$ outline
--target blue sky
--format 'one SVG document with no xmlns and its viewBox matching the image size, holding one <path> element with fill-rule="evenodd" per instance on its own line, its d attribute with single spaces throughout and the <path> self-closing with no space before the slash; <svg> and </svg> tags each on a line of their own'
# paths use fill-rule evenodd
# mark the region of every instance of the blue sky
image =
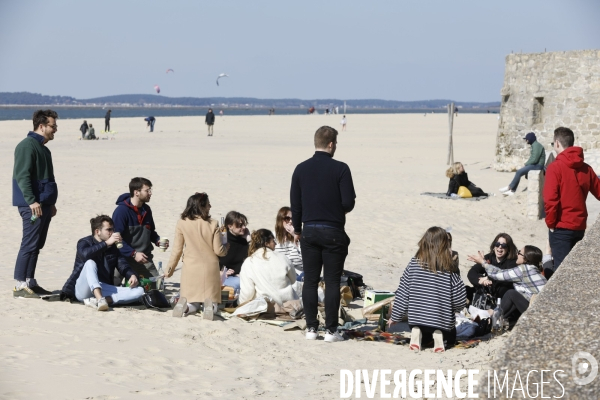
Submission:
<svg viewBox="0 0 600 400">
<path fill-rule="evenodd" d="M 600 48 L 600 0 L 469 1 L 301 1 L 238 1 L 216 2 L 179 0 L 163 1 L 64 1 L 0 0 L 0 92 L 22 91 L 87 98 L 116 94 L 153 93 L 155 84 L 160 85 L 164 96 L 290 98 L 386 99 L 395 100 L 449 99 L 461 101 L 498 101 L 504 73 L 504 57 L 512 52 L 542 52 Z M 214 80 L 221 71 L 229 74 L 218 88 Z M 174 75 L 164 73 L 169 68 L 175 69 Z"/>
</svg>

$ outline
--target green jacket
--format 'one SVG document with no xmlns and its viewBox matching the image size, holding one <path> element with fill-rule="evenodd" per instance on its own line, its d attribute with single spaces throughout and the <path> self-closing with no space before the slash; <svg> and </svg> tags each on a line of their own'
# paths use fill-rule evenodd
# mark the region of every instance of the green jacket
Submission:
<svg viewBox="0 0 600 400">
<path fill-rule="evenodd" d="M 530 165 L 539 165 L 544 166 L 545 162 L 545 149 L 537 140 L 531 144 L 531 153 L 529 159 L 525 162 L 525 166 Z"/>
<path fill-rule="evenodd" d="M 28 136 L 24 139 L 16 146 L 14 154 L 13 183 L 13 206 L 28 206 L 36 202 L 47 205 L 55 205 L 58 194 L 57 187 L 54 176 L 51 152 L 43 143 L 44 137 L 34 132 L 29 132 Z"/>
</svg>

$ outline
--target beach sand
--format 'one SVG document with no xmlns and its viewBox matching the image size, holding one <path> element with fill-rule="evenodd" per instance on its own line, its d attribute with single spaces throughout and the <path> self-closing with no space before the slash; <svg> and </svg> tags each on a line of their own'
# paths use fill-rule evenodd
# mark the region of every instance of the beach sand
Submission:
<svg viewBox="0 0 600 400">
<path fill-rule="evenodd" d="M 301 331 L 284 332 L 280 327 L 240 321 L 212 322 L 196 317 L 175 319 L 168 313 L 119 308 L 103 313 L 68 303 L 12 298 L 13 269 L 21 237 L 21 220 L 10 199 L 14 148 L 31 128 L 31 121 L 0 121 L 0 170 L 5 185 L 0 185 L 0 240 L 4 257 L 0 267 L 4 282 L 0 291 L 1 350 L 0 389 L 1 399 L 125 399 L 146 397 L 161 398 L 339 398 L 340 369 L 485 369 L 507 335 L 467 350 L 454 349 L 440 355 L 429 349 L 415 355 L 405 346 L 351 340 L 334 344 L 306 341 Z M 177 219 L 190 195 L 200 190 L 209 193 L 214 218 L 234 209 L 247 215 L 251 230 L 261 228 L 273 229 L 276 211 L 289 203 L 289 183 L 296 164 L 312 156 L 314 131 L 323 124 L 339 128 L 340 115 L 292 116 L 217 116 L 213 137 L 207 137 L 203 116 L 158 118 L 154 133 L 148 133 L 143 118 L 111 119 L 115 140 L 79 141 L 81 120 L 58 120 L 59 130 L 50 144 L 59 190 L 58 213 L 51 223 L 48 239 L 39 259 L 36 277 L 44 288 L 59 291 L 72 270 L 77 239 L 90 234 L 89 219 L 99 213 L 112 215 L 118 195 L 127 192 L 130 178 L 142 175 L 153 182 L 152 208 L 159 235 L 172 238 Z M 365 283 L 377 289 L 394 291 L 424 231 L 431 226 L 452 227 L 455 248 L 460 254 L 461 272 L 466 281 L 467 255 L 487 248 L 497 232 L 509 232 L 518 246 L 529 244 L 545 249 L 547 232 L 544 221 L 529 221 L 525 215 L 525 192 L 509 198 L 498 196 L 481 201 L 450 201 L 419 195 L 423 192 L 446 192 L 448 181 L 445 176 L 448 141 L 448 117 L 443 114 L 399 114 L 395 115 L 348 115 L 348 130 L 339 134 L 335 158 L 351 166 L 357 197 L 355 209 L 347 217 L 346 231 L 352 240 L 345 268 L 363 274 Z M 497 115 L 462 114 L 454 120 L 454 159 L 463 163 L 471 181 L 490 193 L 508 184 L 513 175 L 488 168 L 493 162 Z M 155 261 L 167 262 L 171 252 L 155 252 Z M 178 284 L 181 270 L 168 282 Z M 103 120 L 89 120 L 100 130 Z"/>
</svg>

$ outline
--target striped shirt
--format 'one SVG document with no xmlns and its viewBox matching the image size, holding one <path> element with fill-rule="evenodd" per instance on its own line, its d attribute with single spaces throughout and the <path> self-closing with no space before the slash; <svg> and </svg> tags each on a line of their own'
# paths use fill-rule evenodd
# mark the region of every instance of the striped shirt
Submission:
<svg viewBox="0 0 600 400">
<path fill-rule="evenodd" d="M 489 278 L 493 280 L 512 282 L 515 289 L 524 296 L 527 300 L 531 299 L 532 295 L 540 292 L 547 282 L 546 278 L 542 276 L 538 269 L 533 265 L 525 264 L 521 264 L 514 268 L 505 270 L 502 270 L 489 264 L 485 264 L 484 266 Z"/>
<path fill-rule="evenodd" d="M 291 262 L 293 266 L 299 274 L 303 271 L 303 264 L 301 251 L 299 244 L 297 247 L 293 242 L 285 242 L 281 244 L 276 242 L 275 251 L 276 252 L 284 254 Z"/>
<path fill-rule="evenodd" d="M 404 316 L 408 315 L 408 324 L 413 325 L 426 326 L 448 331 L 455 328 L 455 313 L 461 311 L 466 305 L 466 293 L 464 284 L 458 273 L 439 272 L 434 273 L 421 267 L 414 256 L 406 268 L 396 291 L 391 317 L 392 321 L 401 321 Z"/>
</svg>

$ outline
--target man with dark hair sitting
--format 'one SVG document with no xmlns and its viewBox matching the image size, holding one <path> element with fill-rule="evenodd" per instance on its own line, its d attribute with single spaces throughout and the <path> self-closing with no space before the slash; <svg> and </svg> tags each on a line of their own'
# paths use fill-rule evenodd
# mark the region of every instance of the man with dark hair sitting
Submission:
<svg viewBox="0 0 600 400">
<path fill-rule="evenodd" d="M 144 289 L 138 286 L 138 278 L 114 244 L 121 241 L 119 233 L 114 233 L 113 222 L 111 218 L 105 215 L 100 215 L 90 220 L 92 235 L 79 240 L 77 244 L 77 252 L 73 272 L 64 285 L 61 294 L 61 299 L 69 298 L 84 302 L 88 306 L 95 308 L 99 311 L 106 311 L 111 305 L 124 304 L 138 301 L 144 293 Z M 128 280 L 130 287 L 117 287 L 112 285 L 115 268 Z"/>
<path fill-rule="evenodd" d="M 129 193 L 122 194 L 117 200 L 117 207 L 114 211 L 112 216 L 115 226 L 115 231 L 121 233 L 123 240 L 123 245 L 120 251 L 137 275 L 146 278 L 158 276 L 158 272 L 153 262 L 153 244 L 159 246 L 160 237 L 156 231 L 151 209 L 148 204 L 152 195 L 152 183 L 147 178 L 135 177 L 129 182 Z M 122 279 L 121 275 L 115 275 L 115 285 L 119 285 Z M 167 242 L 165 248 L 169 247 Z"/>
</svg>

